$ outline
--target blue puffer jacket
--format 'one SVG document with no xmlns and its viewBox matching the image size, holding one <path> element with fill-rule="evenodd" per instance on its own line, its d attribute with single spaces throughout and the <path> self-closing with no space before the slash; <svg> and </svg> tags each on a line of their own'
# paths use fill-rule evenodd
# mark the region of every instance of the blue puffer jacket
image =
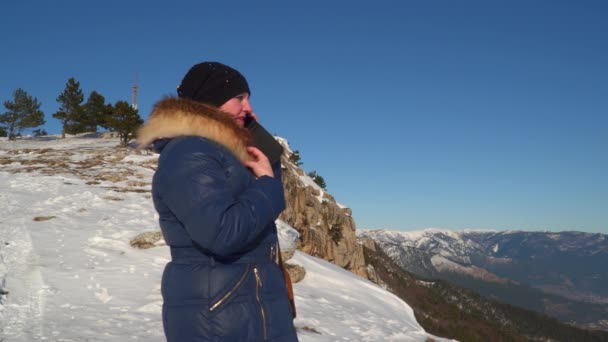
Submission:
<svg viewBox="0 0 608 342">
<path fill-rule="evenodd" d="M 147 124 L 138 134 L 138 140 L 143 146 L 153 140 L 160 156 L 152 187 L 153 199 L 165 240 L 171 249 L 172 261 L 166 265 L 162 280 L 163 321 L 167 342 L 205 341 L 297 341 L 289 306 L 285 282 L 282 272 L 277 263 L 277 232 L 274 222 L 285 206 L 279 164 L 275 168 L 275 178 L 264 176 L 257 179 L 242 163 L 245 140 L 239 140 L 239 128 L 231 119 L 227 121 L 207 114 L 204 108 L 185 100 L 167 99 L 158 103 Z"/>
</svg>

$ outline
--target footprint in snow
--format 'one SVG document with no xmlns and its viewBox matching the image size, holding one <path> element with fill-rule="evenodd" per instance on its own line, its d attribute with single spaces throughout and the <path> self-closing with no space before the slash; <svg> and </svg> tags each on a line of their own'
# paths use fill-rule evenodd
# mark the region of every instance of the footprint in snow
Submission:
<svg viewBox="0 0 608 342">
<path fill-rule="evenodd" d="M 105 288 L 101 288 L 101 291 L 95 293 L 95 297 L 104 304 L 108 302 L 112 299 L 112 296 L 109 295 L 107 289 Z"/>
</svg>

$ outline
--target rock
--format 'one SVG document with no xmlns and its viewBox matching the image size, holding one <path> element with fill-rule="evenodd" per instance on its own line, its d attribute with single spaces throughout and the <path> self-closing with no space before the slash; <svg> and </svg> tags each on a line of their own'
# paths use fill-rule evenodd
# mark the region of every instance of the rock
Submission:
<svg viewBox="0 0 608 342">
<path fill-rule="evenodd" d="M 295 249 L 284 249 L 286 250 L 281 250 L 281 257 L 283 261 L 284 262 L 292 258 L 295 252 Z"/>
<path fill-rule="evenodd" d="M 297 283 L 301 281 L 305 277 L 306 273 L 306 272 L 303 266 L 284 263 L 285 267 L 291 279 L 292 283 Z"/>
<path fill-rule="evenodd" d="M 56 218 L 56 216 L 38 216 L 33 218 L 34 221 L 45 221 L 50 220 L 54 218 Z"/>
<path fill-rule="evenodd" d="M 376 251 L 376 244 L 374 240 L 368 237 L 363 237 L 358 239 L 358 241 L 364 246 L 368 248 L 373 251 Z"/>
<path fill-rule="evenodd" d="M 130 242 L 131 246 L 142 249 L 145 249 L 161 245 L 165 245 L 163 237 L 161 231 L 157 231 L 153 232 L 145 232 L 140 234 L 133 238 Z"/>
<path fill-rule="evenodd" d="M 371 264 L 367 266 L 368 279 L 379 286 L 386 287 L 386 284 L 382 280 L 375 270 L 375 268 Z"/>
</svg>

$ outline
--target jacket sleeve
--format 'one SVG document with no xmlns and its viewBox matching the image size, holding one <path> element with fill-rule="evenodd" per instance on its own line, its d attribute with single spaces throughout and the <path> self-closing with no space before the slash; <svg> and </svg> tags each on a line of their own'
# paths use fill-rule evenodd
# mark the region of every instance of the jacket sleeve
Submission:
<svg viewBox="0 0 608 342">
<path fill-rule="evenodd" d="M 233 196 L 223 168 L 220 163 L 218 150 L 219 146 L 207 140 L 196 138 L 189 138 L 176 143 L 180 146 L 174 146 L 166 162 L 170 165 L 169 169 L 174 171 L 165 175 L 165 185 L 162 194 L 164 201 L 177 218 L 185 227 L 193 241 L 207 251 L 220 257 L 224 257 L 243 252 L 264 233 L 265 229 L 273 228 L 271 224 L 286 207 L 280 173 L 277 178 L 265 176 L 259 178 L 241 193 Z"/>
</svg>

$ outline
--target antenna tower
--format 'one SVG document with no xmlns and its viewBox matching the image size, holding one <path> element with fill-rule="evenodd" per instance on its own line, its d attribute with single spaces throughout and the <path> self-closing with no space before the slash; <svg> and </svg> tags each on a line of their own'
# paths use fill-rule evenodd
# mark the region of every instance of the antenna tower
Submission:
<svg viewBox="0 0 608 342">
<path fill-rule="evenodd" d="M 135 79 L 134 84 L 132 88 L 132 105 L 131 103 L 132 108 L 136 109 L 137 111 L 137 95 L 138 91 L 137 78 L 137 71 L 135 74 Z"/>
</svg>

